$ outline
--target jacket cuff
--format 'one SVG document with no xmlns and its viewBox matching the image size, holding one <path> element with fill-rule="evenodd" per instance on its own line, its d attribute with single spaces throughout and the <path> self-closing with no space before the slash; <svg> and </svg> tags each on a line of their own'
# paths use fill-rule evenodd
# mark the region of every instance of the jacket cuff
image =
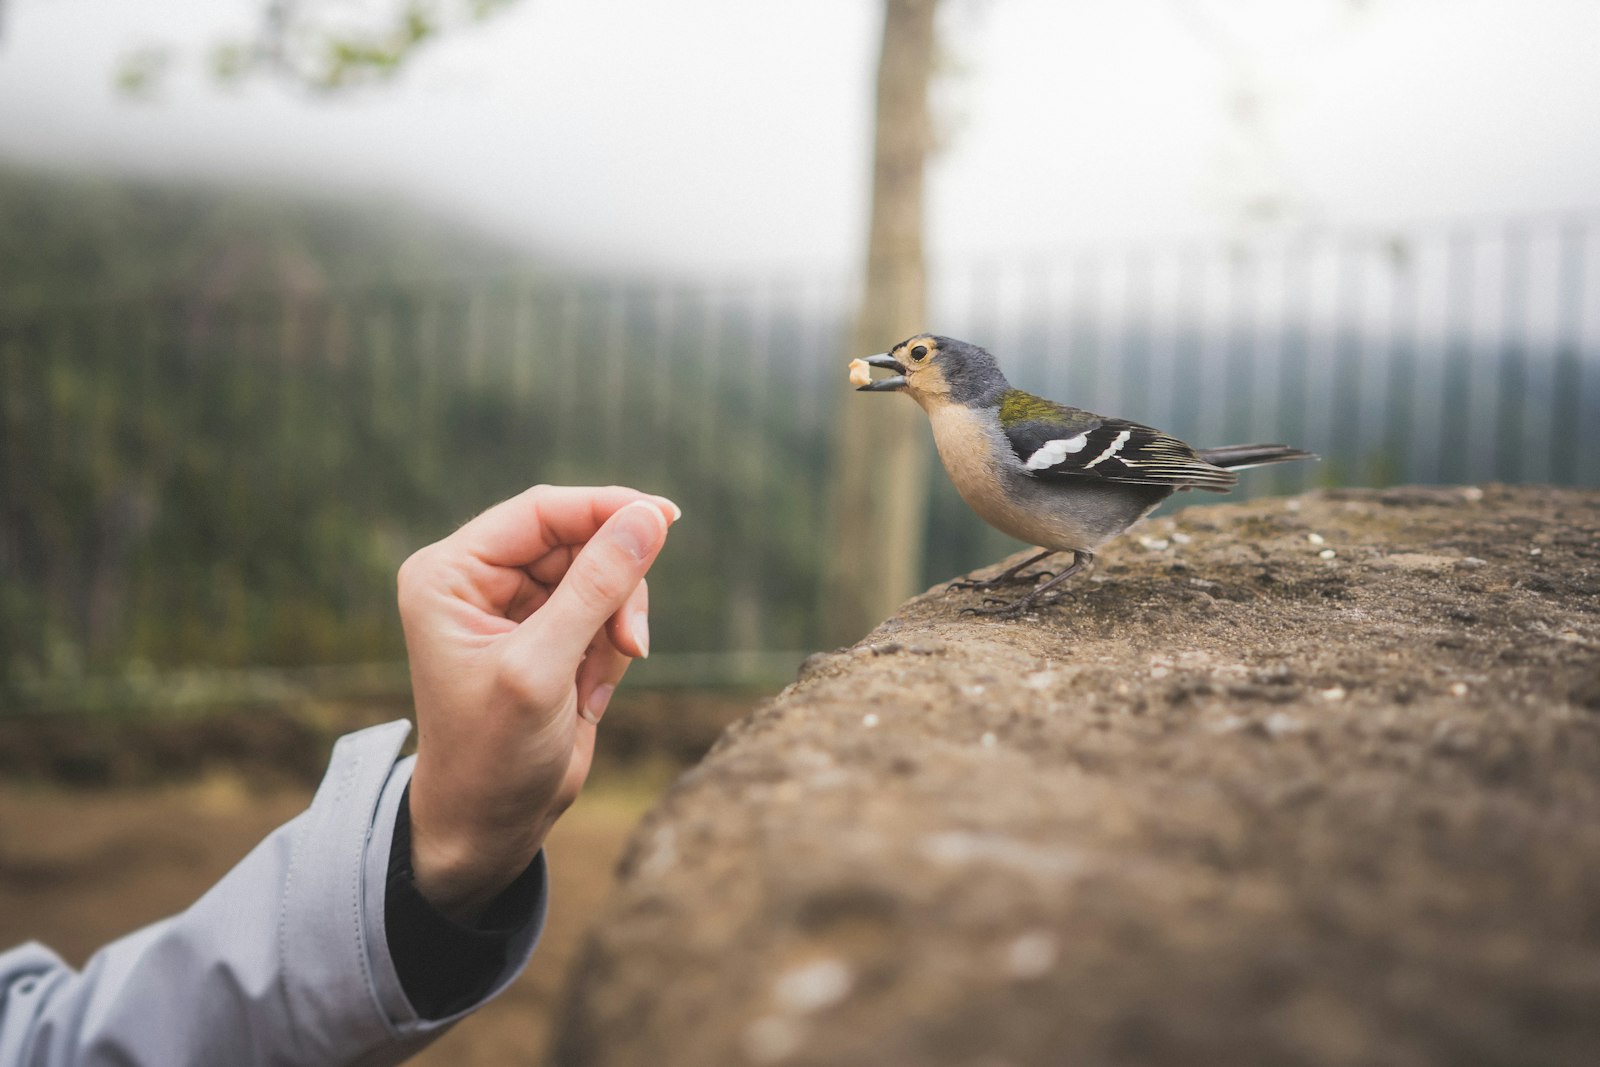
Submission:
<svg viewBox="0 0 1600 1067">
<path fill-rule="evenodd" d="M 418 1010 L 406 993 L 390 945 L 386 905 L 396 822 L 411 779 L 415 756 L 392 763 L 373 812 L 366 843 L 362 875 L 362 909 L 364 917 L 365 969 L 375 1003 L 386 1025 L 397 1038 L 416 1037 L 425 1040 L 499 995 L 525 969 L 545 925 L 549 885 L 542 851 L 519 882 L 537 888 L 536 899 L 522 909 L 521 922 L 513 931 L 500 931 L 502 963 L 493 969 L 486 982 L 481 976 L 475 983 L 482 993 L 445 1006 L 445 1012 L 431 1018 Z M 402 721 L 373 729 L 399 728 L 392 741 L 389 757 L 392 761 L 411 726 Z"/>
<path fill-rule="evenodd" d="M 288 1009 L 298 1028 L 327 1033 L 348 1026 L 348 1007 L 336 993 L 351 972 L 361 975 L 376 1014 L 389 1035 L 391 1051 L 378 1057 L 384 1063 L 399 1048 L 418 1049 L 451 1024 L 502 991 L 525 967 L 545 922 L 545 902 L 542 895 L 525 924 L 507 942 L 504 961 L 481 997 L 438 1019 L 422 1018 L 405 995 L 388 944 L 385 909 L 388 867 L 396 815 L 412 773 L 414 756 L 395 761 L 411 725 L 400 720 L 347 735 L 336 743 L 327 773 L 308 810 L 300 818 L 283 894 L 283 914 L 301 916 L 300 921 L 280 924 L 280 964 L 285 974 L 296 974 L 298 980 L 287 984 Z M 317 857 L 301 855 L 312 841 Z M 341 972 L 318 977 L 322 967 Z"/>
<path fill-rule="evenodd" d="M 422 1019 L 442 1019 L 481 1003 L 507 962 L 509 946 L 543 906 L 548 885 L 541 851 L 522 873 L 493 900 L 475 923 L 463 924 L 442 913 L 418 890 L 412 865 L 409 787 L 403 793 L 396 814 L 388 863 L 384 911 L 386 942 L 407 999 Z"/>
</svg>

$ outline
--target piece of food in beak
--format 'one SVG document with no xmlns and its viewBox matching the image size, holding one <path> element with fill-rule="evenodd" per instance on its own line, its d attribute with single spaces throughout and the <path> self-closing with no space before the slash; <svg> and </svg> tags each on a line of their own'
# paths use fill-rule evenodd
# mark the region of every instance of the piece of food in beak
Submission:
<svg viewBox="0 0 1600 1067">
<path fill-rule="evenodd" d="M 852 383 L 855 383 L 857 391 L 870 391 L 881 392 L 898 391 L 907 387 L 907 368 L 887 353 L 883 353 L 852 361 L 850 365 Z M 877 368 L 891 370 L 895 373 L 890 377 L 870 381 L 867 376 L 867 368 Z"/>
</svg>

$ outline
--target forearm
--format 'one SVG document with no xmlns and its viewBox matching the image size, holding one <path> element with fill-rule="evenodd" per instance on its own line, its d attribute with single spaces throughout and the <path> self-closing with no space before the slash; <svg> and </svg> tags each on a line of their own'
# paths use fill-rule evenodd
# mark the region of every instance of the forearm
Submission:
<svg viewBox="0 0 1600 1067">
<path fill-rule="evenodd" d="M 410 761 L 394 762 L 407 726 L 397 722 L 342 739 L 310 809 L 275 832 L 187 911 L 106 946 L 77 973 L 35 945 L 0 957 L 0 1066 L 54 1067 L 106 1063 L 177 1067 L 188 1065 L 376 1065 L 402 1062 L 460 1015 L 422 1019 L 406 995 L 386 939 L 385 902 L 395 819 L 410 774 Z M 542 896 L 532 921 L 509 938 L 503 972 L 487 984 L 488 996 L 504 986 L 526 961 L 542 919 Z"/>
</svg>

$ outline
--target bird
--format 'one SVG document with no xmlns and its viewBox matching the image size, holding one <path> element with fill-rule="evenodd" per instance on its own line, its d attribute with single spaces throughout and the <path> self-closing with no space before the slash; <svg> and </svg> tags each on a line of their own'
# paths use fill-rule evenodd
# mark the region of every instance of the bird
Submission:
<svg viewBox="0 0 1600 1067">
<path fill-rule="evenodd" d="M 1143 518 L 1177 490 L 1229 491 L 1237 482 L 1236 470 L 1281 462 L 1318 459 L 1314 454 L 1282 444 L 1250 444 L 1198 449 L 1156 428 L 1054 402 L 1010 386 L 993 354 L 978 345 L 935 334 L 916 334 L 884 353 L 850 362 L 850 381 L 862 392 L 905 392 L 926 412 L 943 466 L 963 500 L 992 527 L 1041 550 L 991 579 L 955 581 L 949 588 L 991 590 L 1014 581 L 1033 580 L 1035 587 L 1015 602 L 991 596 L 967 613 L 1015 617 L 1060 598 L 1045 595 L 1093 562 L 1096 550 Z M 1018 579 L 1023 570 L 1065 551 L 1074 560 L 1060 571 Z M 870 367 L 893 371 L 890 377 L 873 379 Z"/>
</svg>

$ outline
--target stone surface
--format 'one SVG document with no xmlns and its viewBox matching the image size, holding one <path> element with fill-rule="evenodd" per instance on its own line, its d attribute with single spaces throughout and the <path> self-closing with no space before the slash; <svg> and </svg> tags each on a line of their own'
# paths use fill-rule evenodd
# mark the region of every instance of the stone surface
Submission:
<svg viewBox="0 0 1600 1067">
<path fill-rule="evenodd" d="M 1186 510 L 1118 540 L 1061 604 L 1011 622 L 958 616 L 979 594 L 930 590 L 854 648 L 814 657 L 786 691 L 733 728 L 641 825 L 623 862 L 620 887 L 576 967 L 556 1061 L 576 1065 L 888 1064 L 893 1065 L 1600 1064 L 1600 492 L 1489 487 L 1347 492 Z"/>
</svg>

